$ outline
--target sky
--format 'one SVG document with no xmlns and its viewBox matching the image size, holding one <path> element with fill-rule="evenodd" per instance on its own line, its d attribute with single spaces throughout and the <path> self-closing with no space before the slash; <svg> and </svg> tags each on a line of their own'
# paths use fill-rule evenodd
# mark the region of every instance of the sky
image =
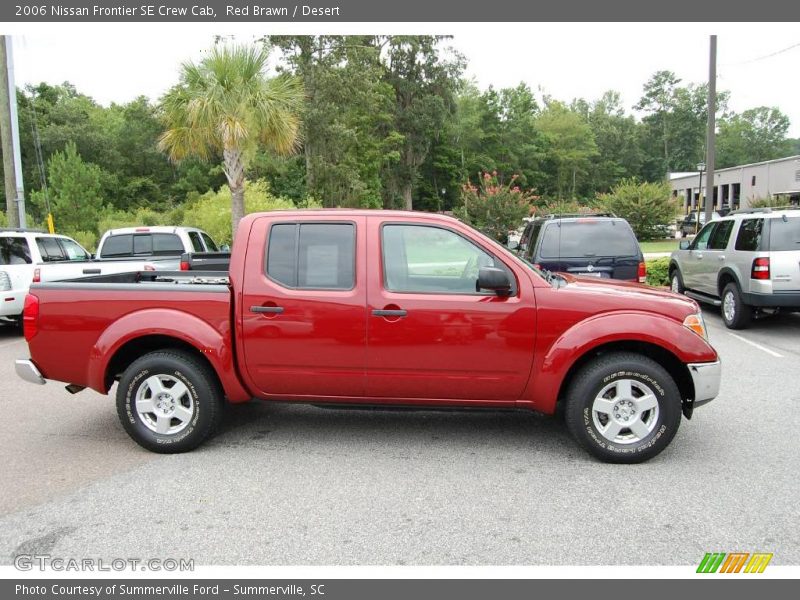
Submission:
<svg viewBox="0 0 800 600">
<path fill-rule="evenodd" d="M 200 59 L 217 33 L 244 42 L 273 33 L 433 33 L 454 35 L 450 44 L 468 58 L 467 76 L 475 79 L 480 88 L 514 86 L 523 81 L 536 91 L 567 101 L 577 97 L 594 100 L 611 88 L 621 92 L 623 104 L 630 111 L 640 98 L 643 85 L 656 70 L 671 70 L 686 83 L 708 81 L 709 34 L 718 34 L 718 89 L 731 91 L 730 108 L 738 112 L 758 106 L 776 106 L 791 119 L 790 137 L 800 137 L 800 31 L 793 23 L 699 24 L 694 23 L 616 24 L 594 23 L 406 24 L 330 24 L 323 26 L 269 23 L 207 23 L 155 24 L 1 25 L 5 33 L 13 35 L 16 85 L 43 82 L 53 83 L 70 82 L 102 104 L 126 102 L 141 94 L 155 100 L 177 81 L 181 61 Z"/>
</svg>

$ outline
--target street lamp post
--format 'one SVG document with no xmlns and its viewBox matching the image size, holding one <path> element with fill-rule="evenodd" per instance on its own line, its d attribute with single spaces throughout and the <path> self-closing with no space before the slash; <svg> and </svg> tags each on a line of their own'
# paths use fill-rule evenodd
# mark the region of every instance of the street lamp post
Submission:
<svg viewBox="0 0 800 600">
<path fill-rule="evenodd" d="M 697 168 L 699 171 L 699 179 L 698 196 L 696 208 L 696 215 L 695 236 L 699 230 L 700 212 L 700 208 L 703 200 L 702 185 L 702 179 L 703 173 L 706 167 L 706 163 L 700 162 L 702 163 L 698 163 Z"/>
</svg>

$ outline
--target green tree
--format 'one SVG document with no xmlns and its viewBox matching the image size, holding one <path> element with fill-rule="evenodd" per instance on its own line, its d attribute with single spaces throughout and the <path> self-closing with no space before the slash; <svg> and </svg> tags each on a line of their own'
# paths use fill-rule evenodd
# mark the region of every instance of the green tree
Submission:
<svg viewBox="0 0 800 600">
<path fill-rule="evenodd" d="M 641 138 L 645 151 L 650 156 L 645 165 L 647 177 L 652 180 L 663 178 L 666 172 L 693 170 L 698 162 L 704 159 L 707 116 L 707 84 L 680 86 L 681 80 L 669 71 L 657 71 L 645 85 L 642 98 L 634 108 L 648 114 L 642 119 L 645 130 Z M 723 90 L 717 93 L 717 117 L 721 120 L 725 118 L 729 93 Z"/>
<path fill-rule="evenodd" d="M 720 123 L 717 139 L 717 161 L 720 167 L 726 167 L 774 159 L 790 155 L 792 151 L 791 142 L 786 137 L 790 124 L 789 118 L 775 107 L 757 107 L 732 116 Z"/>
<path fill-rule="evenodd" d="M 642 183 L 634 179 L 627 179 L 614 186 L 609 193 L 600 195 L 597 200 L 598 207 L 625 219 L 629 222 L 637 237 L 641 241 L 663 237 L 665 226 L 675 217 L 679 210 L 677 200 L 672 196 L 670 184 L 664 181 L 655 183 Z"/>
<path fill-rule="evenodd" d="M 224 171 L 232 194 L 231 217 L 233 232 L 244 214 L 244 191 L 246 171 L 259 145 L 263 144 L 279 154 L 289 154 L 297 149 L 299 142 L 299 113 L 303 99 L 302 85 L 296 78 L 285 76 L 267 78 L 264 73 L 269 54 L 266 47 L 216 45 L 199 64 L 185 63 L 182 68 L 181 82 L 170 90 L 163 99 L 161 107 L 166 130 L 159 139 L 159 147 L 177 162 L 190 155 L 206 159 L 216 154 L 222 154 Z"/>
<path fill-rule="evenodd" d="M 303 80 L 306 91 L 306 102 L 303 114 L 303 149 L 307 193 L 322 200 L 324 206 L 356 206 L 373 207 L 381 205 L 383 184 L 380 176 L 382 166 L 398 159 L 397 147 L 402 140 L 393 130 L 393 90 L 383 79 L 384 72 L 375 38 L 368 36 L 274 36 L 269 39 L 283 50 L 288 67 Z M 281 183 L 276 176 L 273 183 Z"/>
<path fill-rule="evenodd" d="M 599 152 L 592 163 L 587 182 L 588 194 L 607 191 L 622 179 L 633 177 L 640 173 L 642 162 L 642 154 L 638 138 L 638 125 L 633 117 L 624 113 L 619 92 L 607 91 L 602 97 L 587 108 L 586 117 Z"/>
<path fill-rule="evenodd" d="M 97 220 L 104 208 L 102 193 L 102 171 L 98 166 L 83 161 L 74 143 L 68 142 L 64 151 L 54 153 L 48 162 L 48 183 L 51 208 L 57 229 L 69 233 L 84 231 L 97 232 L 96 227 Z M 31 201 L 38 206 L 42 214 L 46 212 L 41 205 L 44 201 L 43 194 L 38 191 L 31 194 Z"/>
<path fill-rule="evenodd" d="M 582 116 L 559 101 L 549 100 L 546 109 L 537 117 L 537 126 L 546 140 L 545 153 L 546 164 L 549 168 L 549 181 L 546 190 L 561 199 L 568 195 L 575 198 L 579 178 L 588 174 L 592 158 L 597 155 L 597 148 L 590 126 Z"/>
<path fill-rule="evenodd" d="M 393 110 L 393 120 L 394 128 L 400 137 L 399 160 L 386 167 L 384 177 L 387 188 L 384 201 L 387 206 L 392 206 L 398 198 L 403 207 L 409 210 L 413 208 L 414 190 L 418 183 L 420 168 L 427 158 L 433 139 L 442 132 L 447 114 L 456 108 L 454 94 L 460 81 L 459 77 L 464 67 L 463 57 L 454 53 L 452 58 L 444 58 L 439 45 L 443 38 L 435 36 L 389 36 L 385 41 L 385 68 L 384 81 L 390 85 L 394 95 Z"/>
</svg>

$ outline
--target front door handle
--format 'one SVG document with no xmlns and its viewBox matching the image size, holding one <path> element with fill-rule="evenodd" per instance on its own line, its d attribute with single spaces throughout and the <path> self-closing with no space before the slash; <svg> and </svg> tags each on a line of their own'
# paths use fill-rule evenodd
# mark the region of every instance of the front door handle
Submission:
<svg viewBox="0 0 800 600">
<path fill-rule="evenodd" d="M 83 269 L 83 274 L 101 274 L 101 269 L 97 268 L 95 269 Z"/>
<path fill-rule="evenodd" d="M 377 309 L 372 311 L 372 316 L 387 317 L 403 317 L 407 316 L 407 311 L 403 309 Z"/>
<path fill-rule="evenodd" d="M 250 311 L 254 313 L 262 313 L 279 314 L 283 312 L 285 308 L 278 306 L 263 306 L 255 305 L 250 307 Z"/>
</svg>

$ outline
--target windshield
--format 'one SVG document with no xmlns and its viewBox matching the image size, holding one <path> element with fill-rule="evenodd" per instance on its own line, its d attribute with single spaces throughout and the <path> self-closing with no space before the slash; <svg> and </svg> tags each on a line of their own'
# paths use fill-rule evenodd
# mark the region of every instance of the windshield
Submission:
<svg viewBox="0 0 800 600">
<path fill-rule="evenodd" d="M 639 254 L 638 244 L 628 225 L 622 221 L 579 220 L 570 222 L 552 223 L 546 228 L 539 253 L 542 258 L 564 258 L 618 256 L 635 256 Z"/>
</svg>

